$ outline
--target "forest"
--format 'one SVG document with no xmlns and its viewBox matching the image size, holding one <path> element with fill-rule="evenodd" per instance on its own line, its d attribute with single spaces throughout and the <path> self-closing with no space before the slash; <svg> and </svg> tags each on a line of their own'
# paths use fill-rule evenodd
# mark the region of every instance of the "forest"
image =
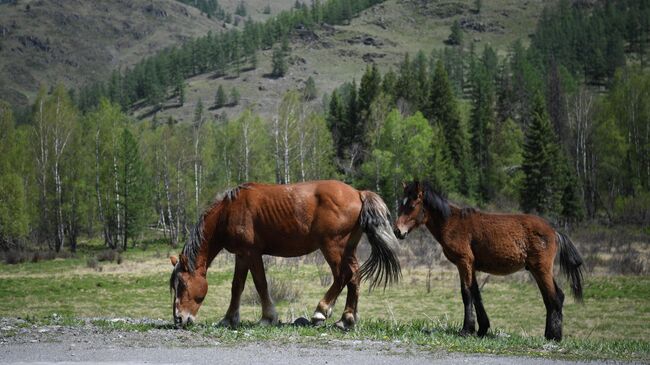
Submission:
<svg viewBox="0 0 650 365">
<path fill-rule="evenodd" d="M 323 97 L 321 109 L 307 106 L 314 95 L 313 86 L 284 94 L 274 118 L 265 121 L 250 110 L 228 120 L 213 117 L 208 108 L 225 101 L 225 90 L 215 90 L 215 100 L 198 102 L 191 123 L 156 119 L 136 120 L 128 115 L 134 106 L 144 104 L 160 108 L 167 102 L 184 103 L 185 78 L 208 72 L 217 74 L 257 67 L 256 51 L 275 47 L 273 73 L 280 78 L 287 66 L 282 59 L 291 50 L 286 38 L 298 27 L 316 28 L 324 24 L 345 24 L 356 13 L 380 1 L 315 1 L 308 5 L 299 2 L 292 8 L 261 24 L 248 19 L 243 28 L 209 35 L 167 50 L 78 90 L 59 85 L 42 88 L 25 119 L 17 123 L 12 105 L 0 101 L 0 248 L 43 248 L 75 252 L 79 239 L 100 238 L 108 248 L 126 250 L 155 229 L 175 248 L 218 192 L 246 181 L 285 183 L 332 178 L 378 192 L 394 211 L 404 180 L 428 179 L 453 200 L 487 210 L 518 211 L 540 214 L 556 225 L 568 227 L 585 222 L 650 227 L 650 73 L 646 54 L 650 35 L 650 4 L 644 0 L 599 1 L 592 7 L 566 1 L 547 6 L 528 46 L 518 40 L 504 57 L 488 46 L 477 50 L 471 42 L 456 38 L 443 48 L 406 54 L 396 69 L 381 70 L 370 64 L 361 79 L 346 83 Z M 216 2 L 206 1 L 215 17 L 222 11 Z"/>
</svg>

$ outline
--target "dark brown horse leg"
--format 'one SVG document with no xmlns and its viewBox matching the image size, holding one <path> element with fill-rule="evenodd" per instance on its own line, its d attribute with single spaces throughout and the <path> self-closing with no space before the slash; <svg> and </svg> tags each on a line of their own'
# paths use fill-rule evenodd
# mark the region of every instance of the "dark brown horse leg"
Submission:
<svg viewBox="0 0 650 365">
<path fill-rule="evenodd" d="M 479 287 L 478 286 L 476 277 L 476 273 L 474 272 L 472 280 L 471 290 L 472 298 L 476 312 L 476 315 L 479 326 L 479 329 L 477 335 L 483 337 L 487 332 L 490 326 L 489 320 L 486 312 L 483 305 Z"/>
<path fill-rule="evenodd" d="M 547 312 L 545 331 L 545 338 L 549 340 L 561 341 L 562 337 L 562 325 L 563 317 L 562 310 L 564 298 L 564 295 L 562 291 L 557 285 L 552 274 L 552 270 L 541 270 L 532 272 L 541 292 Z"/>
<path fill-rule="evenodd" d="M 248 271 L 248 262 L 242 257 L 236 255 L 234 272 L 231 290 L 231 299 L 229 307 L 223 319 L 219 323 L 219 325 L 233 328 L 239 325 L 240 318 L 239 311 L 241 294 L 242 294 L 245 284 Z"/>
<path fill-rule="evenodd" d="M 471 286 L 472 286 L 472 279 L 474 275 L 473 265 L 468 262 L 461 262 L 457 264 L 457 266 L 460 275 L 461 293 L 464 306 L 464 316 L 463 327 L 460 332 L 460 336 L 467 336 L 472 334 L 476 331 L 473 310 L 473 302 Z"/>
<path fill-rule="evenodd" d="M 278 316 L 274 305 L 269 293 L 268 288 L 263 261 L 261 255 L 252 255 L 250 262 L 250 268 L 256 289 L 259 295 L 262 307 L 262 317 L 259 322 L 262 325 L 272 325 L 278 323 Z"/>
<path fill-rule="evenodd" d="M 347 260 L 347 266 L 342 269 L 345 274 L 342 278 L 343 282 L 347 281 L 347 291 L 346 306 L 344 311 L 340 320 L 336 322 L 336 326 L 344 330 L 348 330 L 353 328 L 358 320 L 358 316 L 357 307 L 359 294 L 360 276 L 358 273 L 358 262 L 356 256 L 354 255 Z"/>
</svg>

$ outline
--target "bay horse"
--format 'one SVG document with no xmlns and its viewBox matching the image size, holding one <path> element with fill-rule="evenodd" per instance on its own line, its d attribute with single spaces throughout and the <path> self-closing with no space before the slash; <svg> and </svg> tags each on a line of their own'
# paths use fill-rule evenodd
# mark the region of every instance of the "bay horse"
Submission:
<svg viewBox="0 0 650 365">
<path fill-rule="evenodd" d="M 361 279 L 369 279 L 370 288 L 397 282 L 401 274 L 399 262 L 390 246 L 397 246 L 397 240 L 392 231 L 389 209 L 378 195 L 369 191 L 359 191 L 339 181 L 316 181 L 296 184 L 278 185 L 246 183 L 228 191 L 203 213 L 192 231 L 178 258 L 170 257 L 173 268 L 170 280 L 170 290 L 173 295 L 173 317 L 176 327 L 182 327 L 194 321 L 208 290 L 206 276 L 208 268 L 217 254 L 224 248 L 235 255 L 235 263 L 230 304 L 220 325 L 238 327 L 240 300 L 248 272 L 251 272 L 262 305 L 262 317 L 259 323 L 265 325 L 278 323 L 278 317 L 268 289 L 262 255 L 285 257 L 301 256 L 320 250 L 332 271 L 333 283 L 317 306 L 311 320 L 313 325 L 321 325 L 330 317 L 336 300 L 343 288 L 347 286 L 346 306 L 336 326 L 345 330 L 353 328 L 358 319 L 357 304 Z M 359 268 L 356 252 L 362 233 L 366 233 L 372 252 L 367 261 Z"/>
<path fill-rule="evenodd" d="M 475 324 L 472 309 L 474 305 L 479 326 L 478 335 L 483 336 L 487 333 L 490 323 L 483 305 L 476 277 L 476 271 L 499 275 L 507 275 L 525 269 L 531 273 L 539 288 L 547 311 L 545 333 L 545 339 L 562 341 L 562 311 L 564 295 L 554 279 L 553 269 L 554 261 L 558 247 L 560 268 L 567 275 L 573 294 L 577 301 L 582 302 L 582 259 L 569 237 L 555 230 L 543 219 L 535 215 L 484 213 L 472 208 L 461 208 L 451 203 L 428 183 L 415 181 L 404 185 L 404 193 L 394 231 L 396 236 L 401 239 L 418 226 L 424 224 L 439 243 L 447 259 L 456 265 L 460 276 L 461 292 L 464 308 L 464 320 L 460 336 L 466 336 L 475 333 Z"/>
</svg>

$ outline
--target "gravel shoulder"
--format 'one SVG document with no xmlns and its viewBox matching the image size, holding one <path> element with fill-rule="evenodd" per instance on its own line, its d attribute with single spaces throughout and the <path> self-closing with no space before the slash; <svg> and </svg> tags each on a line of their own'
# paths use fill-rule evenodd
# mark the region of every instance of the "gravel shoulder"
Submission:
<svg viewBox="0 0 650 365">
<path fill-rule="evenodd" d="M 424 351 L 414 346 L 391 342 L 314 339 L 314 343 L 304 342 L 294 343 L 267 341 L 252 341 L 239 344 L 221 343 L 217 339 L 203 336 L 193 332 L 159 328 L 141 332 L 137 331 L 108 330 L 94 325 L 88 321 L 84 324 L 71 326 L 51 325 L 29 325 L 16 319 L 0 319 L 0 362 L 6 364 L 38 363 L 43 364 L 83 364 L 87 363 L 128 364 L 158 363 L 165 364 L 285 364 L 289 365 L 318 364 L 374 365 L 385 364 L 522 364 L 591 364 L 604 362 L 578 362 L 537 358 L 493 356 Z"/>
</svg>

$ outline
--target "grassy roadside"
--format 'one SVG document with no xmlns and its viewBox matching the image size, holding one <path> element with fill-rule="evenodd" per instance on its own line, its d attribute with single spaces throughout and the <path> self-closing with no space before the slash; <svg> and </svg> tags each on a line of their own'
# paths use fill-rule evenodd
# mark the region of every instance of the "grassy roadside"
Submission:
<svg viewBox="0 0 650 365">
<path fill-rule="evenodd" d="M 650 276 L 587 276 L 585 288 L 585 305 L 580 305 L 567 298 L 565 306 L 564 342 L 557 344 L 543 340 L 545 310 L 537 288 L 525 273 L 505 278 L 491 276 L 483 288 L 483 299 L 493 327 L 487 338 L 461 338 L 457 334 L 462 318 L 462 307 L 456 272 L 448 266 L 437 267 L 429 273 L 426 267 L 404 267 L 402 283 L 383 291 L 362 291 L 359 304 L 361 320 L 355 332 L 343 333 L 334 328 L 260 327 L 254 324 L 260 315 L 249 276 L 241 312 L 244 323 L 237 331 L 214 327 L 228 306 L 233 263 L 231 255 L 222 255 L 214 262 L 209 273 L 209 293 L 199 313 L 199 322 L 191 331 L 228 343 L 263 340 L 310 343 L 337 340 L 367 340 L 414 345 L 424 350 L 536 356 L 576 359 L 613 359 L 650 361 L 649 323 L 650 317 Z M 137 249 L 124 253 L 121 262 L 100 262 L 99 266 L 89 267 L 88 256 L 97 253 L 91 250 L 75 258 L 14 265 L 0 264 L 0 317 L 26 318 L 28 324 L 80 325 L 90 321 L 93 326 L 108 330 L 145 331 L 158 328 L 170 328 L 170 296 L 167 285 L 171 268 L 165 246 L 152 245 L 146 250 Z M 287 323 L 298 317 L 310 317 L 314 307 L 328 287 L 325 279 L 329 274 L 323 263 L 313 257 L 303 260 L 268 260 L 267 267 L 281 321 Z M 100 318 L 118 317 L 160 319 L 155 321 L 111 321 L 99 319 L 81 321 L 80 318 Z M 339 317 L 345 292 L 341 296 L 330 324 Z M 0 332 L 0 336 L 11 336 L 9 332 Z"/>
</svg>

